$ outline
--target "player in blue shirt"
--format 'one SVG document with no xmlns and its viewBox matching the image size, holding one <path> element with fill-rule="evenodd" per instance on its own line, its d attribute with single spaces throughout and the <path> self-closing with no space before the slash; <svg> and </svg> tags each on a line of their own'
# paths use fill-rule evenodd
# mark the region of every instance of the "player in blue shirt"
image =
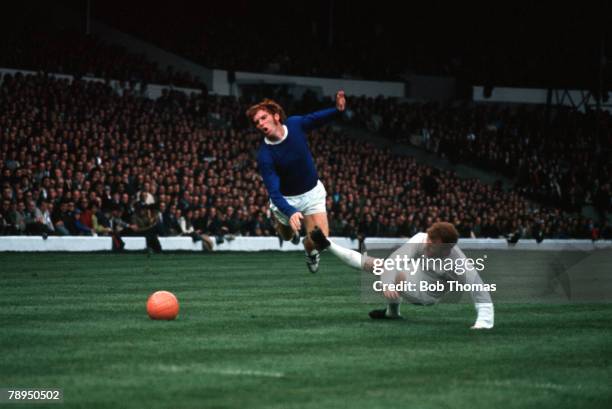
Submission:
<svg viewBox="0 0 612 409">
<path fill-rule="evenodd" d="M 303 242 L 307 257 L 307 265 L 312 274 L 318 270 L 320 256 L 308 235 L 317 225 L 327 237 L 329 230 L 326 209 L 326 191 L 318 176 L 306 137 L 307 132 L 333 121 L 347 107 L 344 91 L 337 91 L 335 108 L 327 109 L 302 116 L 292 116 L 287 118 L 283 109 L 278 103 L 269 99 L 265 99 L 247 110 L 247 116 L 264 136 L 257 155 L 258 167 L 270 197 L 270 207 L 275 217 L 277 230 L 284 240 L 291 240 L 297 236 L 299 240 L 299 233 L 303 220 L 307 234 Z"/>
</svg>

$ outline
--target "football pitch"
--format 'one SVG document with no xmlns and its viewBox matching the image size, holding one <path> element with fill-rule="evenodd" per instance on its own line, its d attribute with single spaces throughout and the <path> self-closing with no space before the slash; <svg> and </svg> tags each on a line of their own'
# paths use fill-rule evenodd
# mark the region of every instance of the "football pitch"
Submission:
<svg viewBox="0 0 612 409">
<path fill-rule="evenodd" d="M 62 388 L 64 403 L 48 406 L 37 404 L 30 407 L 111 408 L 492 408 L 545 408 L 608 407 L 612 399 L 612 304 L 496 304 L 496 327 L 490 331 L 469 330 L 476 316 L 472 304 L 442 304 L 431 307 L 402 306 L 403 321 L 370 321 L 368 310 L 384 305 L 360 302 L 360 274 L 324 253 L 319 274 L 308 274 L 302 253 L 263 252 L 259 253 L 159 254 L 0 254 L 0 388 Z M 148 294 L 158 290 L 173 291 L 182 305 L 177 321 L 150 321 L 144 309 Z M 25 403 L 0 407 L 28 407 Z"/>
</svg>

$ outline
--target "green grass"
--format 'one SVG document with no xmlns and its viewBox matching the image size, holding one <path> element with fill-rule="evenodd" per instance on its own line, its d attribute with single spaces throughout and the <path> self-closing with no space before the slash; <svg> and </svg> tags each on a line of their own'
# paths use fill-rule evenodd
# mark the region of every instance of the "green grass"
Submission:
<svg viewBox="0 0 612 409">
<path fill-rule="evenodd" d="M 612 307 L 608 304 L 559 305 L 523 304 L 496 304 L 496 328 L 487 332 L 470 331 L 475 315 L 470 304 L 443 304 L 428 308 L 403 306 L 404 322 L 374 322 L 366 314 L 374 306 L 360 303 L 360 276 L 326 253 L 319 274 L 308 274 L 301 254 L 261 253 L 252 254 L 220 253 L 215 254 L 165 254 L 148 257 L 142 254 L 0 254 L 0 387 L 59 387 L 64 389 L 64 407 L 99 408 L 375 408 L 379 407 L 454 408 L 546 408 L 607 407 L 612 399 Z M 174 292 L 182 304 L 177 321 L 160 322 L 148 320 L 145 310 L 147 295 L 160 288 Z"/>
</svg>

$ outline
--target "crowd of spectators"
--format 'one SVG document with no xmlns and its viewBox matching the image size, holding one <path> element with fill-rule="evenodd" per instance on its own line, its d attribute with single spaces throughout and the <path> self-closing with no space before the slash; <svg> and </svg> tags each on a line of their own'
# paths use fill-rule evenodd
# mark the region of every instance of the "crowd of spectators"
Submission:
<svg viewBox="0 0 612 409">
<path fill-rule="evenodd" d="M 235 131 L 213 129 L 212 122 L 227 123 L 241 111 L 236 101 L 228 98 L 205 99 L 169 93 L 154 101 L 124 93 L 121 97 L 102 83 L 56 79 L 46 76 L 18 76 L 4 75 L 0 92 L 0 182 L 2 186 L 2 204 L 0 228 L 3 234 L 107 234 L 111 233 L 138 234 L 151 228 L 151 212 L 155 213 L 160 235 L 227 234 L 264 235 L 274 234 L 267 213 L 266 199 L 260 183 L 254 185 L 255 169 L 248 159 L 247 141 L 229 141 Z"/>
<path fill-rule="evenodd" d="M 0 184 L 2 188 L 0 210 L 0 234 L 71 235 L 185 235 L 208 244 L 211 237 L 275 235 L 268 204 L 268 196 L 257 171 L 254 155 L 261 138 L 249 125 L 244 114 L 248 103 L 237 98 L 167 92 L 155 101 L 125 92 L 120 96 L 103 83 L 57 79 L 43 75 L 25 76 L 4 75 L 0 87 Z M 313 133 L 309 141 L 319 173 L 328 190 L 328 208 L 332 234 L 351 236 L 407 236 L 423 230 L 436 220 L 454 221 L 463 237 L 494 237 L 518 235 L 522 237 L 573 237 L 588 238 L 611 237 L 611 228 L 553 206 L 539 206 L 525 199 L 517 189 L 507 193 L 499 186 L 487 185 L 476 179 L 461 179 L 452 173 L 417 164 L 414 158 L 399 156 L 348 137 L 328 127 Z"/>
<path fill-rule="evenodd" d="M 372 131 L 379 132 L 395 141 L 417 145 L 448 159 L 452 162 L 469 164 L 505 175 L 515 181 L 516 190 L 525 196 L 546 204 L 559 207 L 568 211 L 580 211 L 584 204 L 594 205 L 602 219 L 610 210 L 610 189 L 612 182 L 612 163 L 610 159 L 610 147 L 612 143 L 612 117 L 608 111 L 588 111 L 584 113 L 569 107 L 528 107 L 524 105 L 514 107 L 486 104 L 451 103 L 447 104 L 427 103 L 403 103 L 391 98 L 361 98 L 352 98 L 352 120 L 356 125 L 366 127 Z"/>
</svg>

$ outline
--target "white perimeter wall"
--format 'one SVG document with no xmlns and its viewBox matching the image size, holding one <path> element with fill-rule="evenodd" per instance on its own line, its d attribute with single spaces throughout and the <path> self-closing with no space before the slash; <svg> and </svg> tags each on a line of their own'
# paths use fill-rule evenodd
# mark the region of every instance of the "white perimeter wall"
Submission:
<svg viewBox="0 0 612 409">
<path fill-rule="evenodd" d="M 0 252 L 37 252 L 58 251 L 73 252 L 112 251 L 112 242 L 110 237 L 85 237 L 81 236 L 65 237 L 50 236 L 45 240 L 38 236 L 1 236 L 0 241 Z M 460 239 L 459 244 L 462 249 L 531 250 L 590 250 L 612 248 L 612 241 L 570 240 L 545 240 L 539 244 L 534 240 L 520 240 L 516 245 L 509 245 L 505 239 Z M 214 251 L 302 251 L 302 246 L 284 242 L 281 248 L 277 237 L 238 237 L 232 241 L 226 241 L 219 245 L 215 245 Z M 170 251 L 202 251 L 201 242 L 195 243 L 188 237 L 168 237 L 160 239 L 163 250 Z M 405 243 L 406 238 L 367 238 L 365 244 L 368 249 L 387 248 Z M 125 251 L 145 250 L 145 237 L 125 237 Z M 342 237 L 332 237 L 333 241 L 341 246 L 353 249 L 358 249 L 358 241 Z"/>
</svg>

